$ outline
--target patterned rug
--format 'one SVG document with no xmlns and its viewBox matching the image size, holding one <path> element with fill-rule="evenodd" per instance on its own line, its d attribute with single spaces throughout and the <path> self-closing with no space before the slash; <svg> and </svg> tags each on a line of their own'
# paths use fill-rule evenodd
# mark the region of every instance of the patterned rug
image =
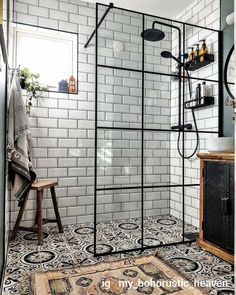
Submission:
<svg viewBox="0 0 236 295">
<path fill-rule="evenodd" d="M 185 295 L 203 295 L 201 291 L 195 288 L 175 271 L 162 261 L 154 256 L 144 256 L 146 257 L 124 259 L 112 262 L 99 263 L 94 265 L 70 268 L 47 272 L 35 273 L 32 279 L 32 293 L 35 295 L 76 295 L 80 294 L 87 295 L 97 295 L 101 294 L 118 295 L 124 294 L 131 295 L 151 294 L 156 295 L 174 294 Z"/>
</svg>

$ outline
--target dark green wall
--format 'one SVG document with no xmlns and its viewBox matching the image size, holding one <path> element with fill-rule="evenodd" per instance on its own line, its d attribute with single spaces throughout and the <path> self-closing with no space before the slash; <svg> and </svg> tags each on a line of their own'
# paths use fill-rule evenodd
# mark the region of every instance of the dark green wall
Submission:
<svg viewBox="0 0 236 295">
<path fill-rule="evenodd" d="M 5 164 L 5 102 L 6 104 L 5 95 L 5 80 L 6 82 L 5 75 L 5 65 L 3 65 L 1 70 L 0 73 L 0 127 L 1 131 L 0 140 L 0 168 L 1 166 L 0 173 L 0 275 L 2 275 L 2 269 L 4 264 L 5 252 L 4 250 L 5 246 L 5 190 L 4 186 L 5 178 L 5 168 L 4 170 Z"/>
<path fill-rule="evenodd" d="M 232 26 L 227 25 L 226 20 L 226 16 L 233 12 L 234 10 L 234 0 L 221 0 L 221 30 L 223 30 L 223 48 L 224 64 L 225 66 L 225 61 L 229 51 L 233 44 L 234 40 L 234 28 L 233 24 Z M 234 136 L 234 125 L 232 120 L 233 116 L 233 107 L 231 106 L 225 106 L 224 104 L 224 113 L 223 111 L 224 117 L 224 127 L 223 125 L 224 136 Z M 224 102 L 228 95 L 224 87 Z"/>
</svg>

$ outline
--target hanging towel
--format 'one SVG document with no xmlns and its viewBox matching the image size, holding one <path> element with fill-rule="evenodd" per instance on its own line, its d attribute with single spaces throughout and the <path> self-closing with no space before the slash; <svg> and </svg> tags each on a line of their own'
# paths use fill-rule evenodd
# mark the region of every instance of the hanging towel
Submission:
<svg viewBox="0 0 236 295">
<path fill-rule="evenodd" d="M 36 174 L 34 171 L 31 160 L 31 140 L 29 124 L 23 99 L 22 94 L 19 78 L 15 75 L 13 78 L 11 87 L 9 107 L 8 114 L 8 121 L 7 152 L 9 168 L 9 178 L 12 183 L 13 188 L 13 192 L 20 205 L 25 196 L 30 188 L 31 184 L 36 178 Z"/>
</svg>

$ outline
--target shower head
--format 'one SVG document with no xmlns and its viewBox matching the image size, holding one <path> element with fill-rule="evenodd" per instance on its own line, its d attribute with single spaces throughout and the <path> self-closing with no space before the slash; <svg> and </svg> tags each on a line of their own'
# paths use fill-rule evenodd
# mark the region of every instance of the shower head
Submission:
<svg viewBox="0 0 236 295">
<path fill-rule="evenodd" d="M 171 52 L 167 51 L 162 51 L 161 54 L 162 57 L 167 58 L 172 58 L 173 56 Z"/>
<path fill-rule="evenodd" d="M 162 51 L 161 54 L 162 57 L 167 58 L 171 58 L 175 60 L 179 65 L 180 66 L 184 65 L 183 64 L 179 59 L 172 55 L 172 53 L 168 51 Z"/>
<path fill-rule="evenodd" d="M 141 34 L 141 37 L 145 39 L 146 41 L 150 41 L 154 42 L 156 41 L 160 41 L 165 38 L 165 33 L 162 31 L 158 29 L 152 28 L 144 30 Z"/>
<path fill-rule="evenodd" d="M 142 38 L 147 41 L 153 41 L 151 42 L 160 41 L 165 38 L 165 33 L 162 31 L 158 29 L 155 29 L 155 24 L 159 23 L 155 21 L 152 24 L 152 28 L 147 29 L 142 32 L 141 35 Z"/>
</svg>

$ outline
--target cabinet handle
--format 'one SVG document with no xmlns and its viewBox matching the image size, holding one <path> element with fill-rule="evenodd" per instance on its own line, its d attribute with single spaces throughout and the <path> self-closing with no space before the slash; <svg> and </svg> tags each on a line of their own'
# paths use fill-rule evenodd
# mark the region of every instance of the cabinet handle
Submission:
<svg viewBox="0 0 236 295">
<path fill-rule="evenodd" d="M 227 197 L 225 197 L 221 199 L 222 201 L 222 213 L 225 215 L 229 215 L 230 213 L 230 199 Z"/>
</svg>

